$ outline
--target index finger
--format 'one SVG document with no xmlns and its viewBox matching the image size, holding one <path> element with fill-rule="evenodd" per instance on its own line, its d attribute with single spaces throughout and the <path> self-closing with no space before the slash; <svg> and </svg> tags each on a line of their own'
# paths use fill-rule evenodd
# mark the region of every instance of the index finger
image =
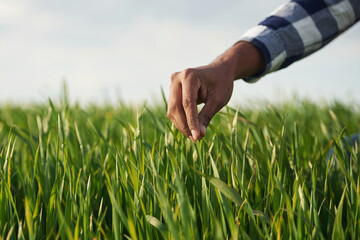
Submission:
<svg viewBox="0 0 360 240">
<path fill-rule="evenodd" d="M 174 73 L 171 78 L 170 91 L 168 103 L 168 107 L 167 116 L 173 123 L 179 131 L 181 131 L 186 137 L 190 137 L 192 135 L 190 129 L 189 129 L 187 124 L 186 117 L 182 104 L 182 85 L 178 73 Z"/>
<path fill-rule="evenodd" d="M 184 77 L 182 83 L 182 103 L 185 113 L 188 126 L 191 132 L 193 138 L 196 140 L 200 139 L 200 132 L 199 115 L 197 109 L 197 105 L 198 93 L 200 86 L 200 80 L 193 71 L 189 70 L 184 70 Z"/>
</svg>

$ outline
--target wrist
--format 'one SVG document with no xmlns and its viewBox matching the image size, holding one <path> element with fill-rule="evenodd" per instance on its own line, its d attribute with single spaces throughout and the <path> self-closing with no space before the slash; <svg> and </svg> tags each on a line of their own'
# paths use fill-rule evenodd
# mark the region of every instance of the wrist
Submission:
<svg viewBox="0 0 360 240">
<path fill-rule="evenodd" d="M 265 59 L 261 51 L 255 46 L 248 42 L 242 41 L 237 43 L 214 61 L 218 64 L 221 64 L 231 72 L 234 77 L 234 80 L 256 75 L 262 73 L 265 69 L 266 66 Z"/>
<path fill-rule="evenodd" d="M 233 51 L 229 51 L 230 49 L 224 53 L 214 60 L 210 65 L 219 71 L 222 72 L 222 76 L 226 76 L 225 79 L 228 79 L 232 81 L 236 79 L 235 76 L 237 69 L 237 63 L 238 65 L 237 57 L 236 55 L 231 52 Z"/>
</svg>

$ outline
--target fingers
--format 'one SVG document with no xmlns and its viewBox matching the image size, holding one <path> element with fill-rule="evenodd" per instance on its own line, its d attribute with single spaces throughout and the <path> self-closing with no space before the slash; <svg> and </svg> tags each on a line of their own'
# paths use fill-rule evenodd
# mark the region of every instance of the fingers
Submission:
<svg viewBox="0 0 360 240">
<path fill-rule="evenodd" d="M 182 104 L 186 117 L 187 124 L 195 141 L 200 139 L 200 127 L 197 108 L 198 94 L 200 87 L 200 79 L 195 75 L 193 71 L 189 70 L 184 70 L 184 77 L 182 83 Z"/>
<path fill-rule="evenodd" d="M 168 116 L 177 128 L 186 136 L 195 141 L 203 138 L 206 133 L 206 128 L 213 117 L 230 99 L 232 94 L 234 76 L 231 72 L 231 68 L 227 67 L 227 65 L 218 65 L 214 64 L 196 68 L 192 68 L 173 74 L 171 80 L 170 92 L 168 106 Z M 203 109 L 198 114 L 197 104 L 205 102 Z"/>
<path fill-rule="evenodd" d="M 203 138 L 205 135 L 207 126 L 208 126 L 211 120 L 214 116 L 225 104 L 223 104 L 223 100 L 214 96 L 213 95 L 211 99 L 210 97 L 208 101 L 207 101 L 202 109 L 199 114 L 199 123 L 201 127 L 201 134 L 200 138 Z"/>
<path fill-rule="evenodd" d="M 182 92 L 181 83 L 177 81 L 172 81 L 171 85 L 170 86 L 170 92 L 168 104 L 168 108 L 167 117 L 172 121 L 176 128 L 186 136 L 189 137 L 192 135 L 190 130 L 187 124 L 187 122 L 184 110 L 182 106 Z"/>
<path fill-rule="evenodd" d="M 200 137 L 201 139 L 205 136 L 206 132 L 206 127 L 203 125 L 201 125 L 200 129 L 201 129 L 200 133 Z"/>
<path fill-rule="evenodd" d="M 168 117 L 173 123 L 176 128 L 181 132 L 182 132 L 183 135 L 188 137 L 191 141 L 195 143 L 196 142 L 192 136 L 188 128 L 187 129 L 187 125 L 184 125 L 180 123 L 176 120 L 177 119 L 172 116 L 174 115 L 169 116 L 168 114 Z"/>
<path fill-rule="evenodd" d="M 174 73 L 171 79 L 170 92 L 168 106 L 168 112 L 167 116 L 182 133 L 193 141 L 200 140 L 201 132 L 198 115 L 197 106 L 198 97 L 198 93 L 200 86 L 200 80 L 197 78 L 192 69 L 187 69 L 180 73 Z"/>
</svg>

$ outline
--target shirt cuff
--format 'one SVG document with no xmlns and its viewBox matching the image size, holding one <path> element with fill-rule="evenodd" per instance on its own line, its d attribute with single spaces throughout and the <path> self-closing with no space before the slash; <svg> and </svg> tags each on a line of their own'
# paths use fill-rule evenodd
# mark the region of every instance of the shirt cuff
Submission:
<svg viewBox="0 0 360 240">
<path fill-rule="evenodd" d="M 266 68 L 262 73 L 252 76 L 244 78 L 243 80 L 250 83 L 258 81 L 262 77 L 271 72 L 278 70 L 286 58 L 286 52 L 283 44 L 276 32 L 271 29 L 265 26 L 259 25 L 250 29 L 242 36 L 241 36 L 239 41 L 245 41 L 250 43 L 256 46 L 262 53 L 265 59 L 266 64 Z"/>
</svg>

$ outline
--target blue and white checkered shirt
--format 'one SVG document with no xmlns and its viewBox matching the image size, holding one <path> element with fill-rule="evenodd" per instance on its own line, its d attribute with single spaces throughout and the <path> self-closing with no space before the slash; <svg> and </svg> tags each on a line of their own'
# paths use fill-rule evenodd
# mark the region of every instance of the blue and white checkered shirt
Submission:
<svg viewBox="0 0 360 240">
<path fill-rule="evenodd" d="M 355 23 L 360 19 L 360 0 L 293 0 L 281 6 L 257 26 L 247 31 L 240 39 L 240 41 L 246 41 L 250 42 L 259 48 L 262 52 L 266 61 L 266 68 L 264 72 L 259 75 L 244 79 L 249 82 L 254 82 L 266 74 L 286 67 L 294 62 L 307 56 L 323 47 Z"/>
</svg>

